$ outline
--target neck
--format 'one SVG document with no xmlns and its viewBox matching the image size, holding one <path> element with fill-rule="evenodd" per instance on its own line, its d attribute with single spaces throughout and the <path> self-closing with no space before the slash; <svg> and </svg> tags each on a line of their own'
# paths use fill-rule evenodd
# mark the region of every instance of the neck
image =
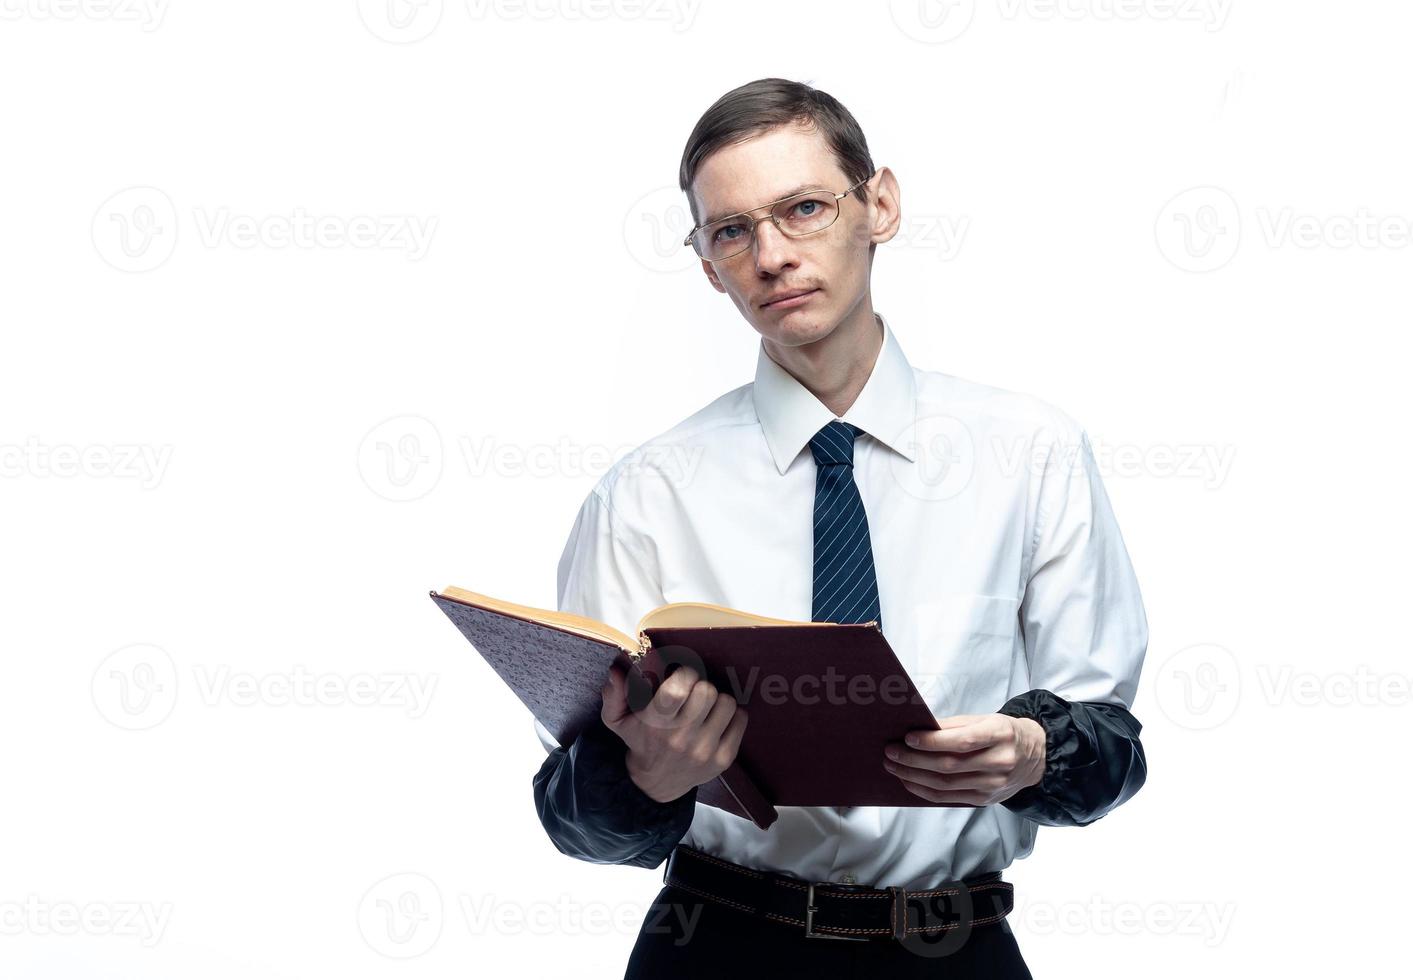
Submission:
<svg viewBox="0 0 1413 980">
<path fill-rule="evenodd" d="M 793 347 L 779 345 L 766 338 L 761 340 L 768 356 L 796 379 L 838 417 L 842 417 L 857 398 L 870 376 L 883 343 L 883 329 L 866 298 L 858 309 L 824 337 L 811 343 Z"/>
</svg>

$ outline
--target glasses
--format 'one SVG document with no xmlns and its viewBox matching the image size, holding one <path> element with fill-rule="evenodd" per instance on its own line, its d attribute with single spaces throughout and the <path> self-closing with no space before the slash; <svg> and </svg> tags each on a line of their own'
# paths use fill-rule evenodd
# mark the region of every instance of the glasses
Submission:
<svg viewBox="0 0 1413 980">
<path fill-rule="evenodd" d="M 839 201 L 872 178 L 872 174 L 840 193 L 818 190 L 810 190 L 752 209 L 771 208 L 769 216 L 781 233 L 790 238 L 798 238 L 819 232 L 833 224 L 839 215 Z M 736 255 L 750 247 L 755 237 L 755 225 L 764 218 L 750 218 L 748 211 L 724 217 L 693 229 L 682 242 L 684 246 L 690 244 L 702 259 L 714 262 Z"/>
</svg>

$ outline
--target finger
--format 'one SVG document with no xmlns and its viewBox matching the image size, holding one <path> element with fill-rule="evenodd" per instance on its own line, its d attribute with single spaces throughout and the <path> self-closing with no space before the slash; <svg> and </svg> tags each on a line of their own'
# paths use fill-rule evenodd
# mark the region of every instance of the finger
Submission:
<svg viewBox="0 0 1413 980">
<path fill-rule="evenodd" d="M 944 717 L 936 720 L 940 729 L 947 729 L 965 726 L 972 724 L 987 716 L 986 715 L 974 714 L 964 714 Z"/>
<path fill-rule="evenodd" d="M 686 702 L 697 679 L 697 674 L 692 667 L 684 665 L 675 671 L 660 684 L 647 708 L 650 719 L 655 723 L 662 724 L 671 723 Z"/>
<path fill-rule="evenodd" d="M 606 724 L 613 724 L 620 720 L 628 711 L 625 673 L 616 663 L 610 666 L 608 679 L 601 689 L 603 704 L 601 711 L 601 717 Z"/>
<path fill-rule="evenodd" d="M 939 790 L 902 779 L 902 785 L 911 792 L 931 802 L 947 805 L 982 806 L 988 804 L 989 796 L 973 791 L 955 791 Z"/>
<path fill-rule="evenodd" d="M 884 767 L 896 776 L 907 781 L 939 790 L 970 791 L 994 791 L 1004 785 L 1006 777 L 999 773 L 978 773 L 974 772 L 951 774 L 944 774 L 929 770 L 906 766 L 889 765 Z"/>
<path fill-rule="evenodd" d="M 890 746 L 898 751 L 895 759 L 885 754 L 885 760 L 920 769 L 940 773 L 983 772 L 1007 771 L 1015 766 L 1015 756 L 1008 746 L 997 745 L 970 753 L 963 753 L 909 749 L 899 746 Z"/>
<path fill-rule="evenodd" d="M 710 708 L 715 692 L 709 682 L 692 680 L 697 674 L 684 666 L 673 674 L 671 681 L 681 676 L 682 680 L 670 687 L 665 684 L 658 692 L 664 699 L 661 709 L 648 716 L 647 723 L 664 730 L 694 730 Z"/>
<path fill-rule="evenodd" d="M 718 693 L 714 703 L 702 720 L 701 727 L 704 734 L 714 741 L 719 741 L 736 710 L 738 706 L 734 698 L 724 693 Z"/>
<path fill-rule="evenodd" d="M 677 721 L 682 726 L 693 729 L 699 728 L 717 700 L 718 690 L 708 681 L 702 680 L 693 685 L 686 701 L 678 712 Z"/>
<path fill-rule="evenodd" d="M 1005 734 L 1005 728 L 992 716 L 972 716 L 973 720 L 937 731 L 919 730 L 909 733 L 909 737 L 915 739 L 916 743 L 913 748 L 936 752 L 972 752 L 992 746 Z"/>
<path fill-rule="evenodd" d="M 738 705 L 736 710 L 725 730 L 720 745 L 724 756 L 734 760 L 739 751 L 749 719 L 747 709 L 743 706 Z"/>
</svg>

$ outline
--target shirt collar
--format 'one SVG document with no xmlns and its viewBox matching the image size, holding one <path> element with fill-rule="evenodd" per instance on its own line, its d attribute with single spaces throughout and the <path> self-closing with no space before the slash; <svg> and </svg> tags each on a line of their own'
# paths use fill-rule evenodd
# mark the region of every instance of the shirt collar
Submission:
<svg viewBox="0 0 1413 980">
<path fill-rule="evenodd" d="M 867 382 L 842 419 L 853 424 L 912 462 L 917 456 L 910 437 L 916 418 L 916 389 L 913 371 L 883 315 L 875 311 L 883 332 L 883 342 Z M 769 357 L 761 340 L 753 392 L 754 406 L 775 465 L 782 475 L 818 431 L 837 416 L 791 374 Z"/>
</svg>

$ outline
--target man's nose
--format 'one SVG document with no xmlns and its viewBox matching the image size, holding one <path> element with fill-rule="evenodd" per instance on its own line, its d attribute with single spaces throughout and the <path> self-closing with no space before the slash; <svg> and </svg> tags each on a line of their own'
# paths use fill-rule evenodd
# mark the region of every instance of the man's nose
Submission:
<svg viewBox="0 0 1413 980">
<path fill-rule="evenodd" d="M 753 247 L 758 272 L 776 274 L 784 266 L 794 264 L 794 241 L 780 231 L 773 221 L 767 219 L 758 223 L 755 228 Z"/>
</svg>

